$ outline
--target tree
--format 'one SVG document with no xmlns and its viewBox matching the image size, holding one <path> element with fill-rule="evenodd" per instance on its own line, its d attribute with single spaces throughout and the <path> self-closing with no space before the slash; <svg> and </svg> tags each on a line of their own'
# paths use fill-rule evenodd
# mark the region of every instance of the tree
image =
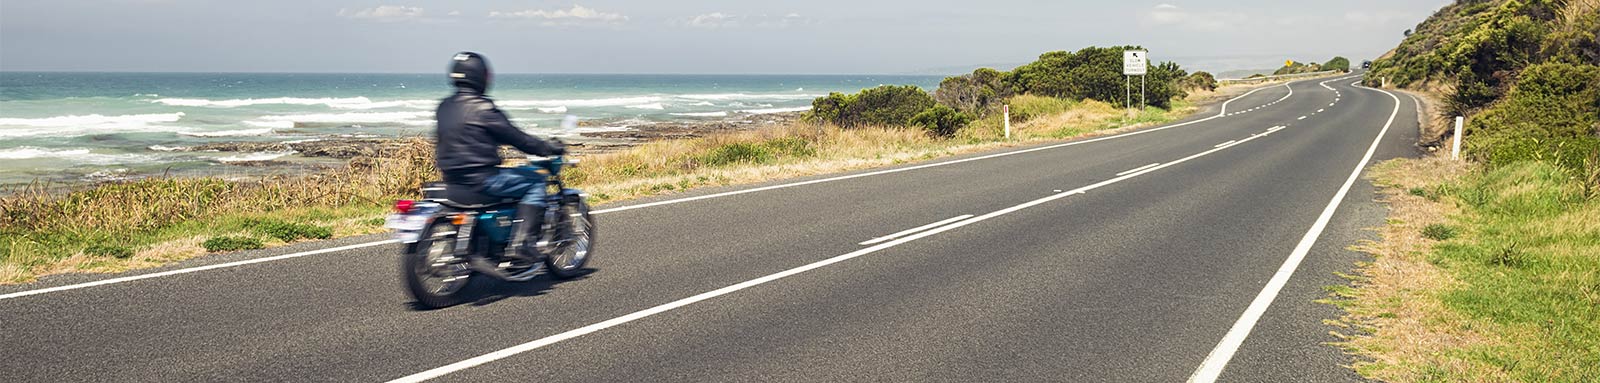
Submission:
<svg viewBox="0 0 1600 383">
<path fill-rule="evenodd" d="M 973 120 L 974 116 L 968 113 L 960 112 L 953 108 L 943 105 L 936 105 L 914 116 L 910 121 L 911 125 L 920 126 L 927 130 L 930 134 L 943 137 L 948 137 L 953 135 L 961 128 L 965 126 Z"/>
<path fill-rule="evenodd" d="M 946 78 L 941 82 L 939 87 L 934 93 L 934 99 L 941 105 L 947 106 L 961 112 L 983 115 L 987 113 L 1004 100 L 1012 96 L 1011 87 L 1006 80 L 1008 73 L 988 68 L 980 68 L 970 74 Z"/>
<path fill-rule="evenodd" d="M 911 85 L 883 86 L 864 90 L 857 94 L 847 95 L 836 92 L 814 100 L 811 118 L 836 124 L 842 127 L 849 128 L 871 125 L 880 125 L 903 126 L 908 124 L 915 115 L 935 105 L 933 98 L 919 87 Z"/>
<path fill-rule="evenodd" d="M 1350 62 L 1348 59 L 1341 56 L 1335 56 L 1326 63 L 1322 65 L 1322 70 L 1337 70 L 1347 72 L 1350 70 Z"/>
</svg>

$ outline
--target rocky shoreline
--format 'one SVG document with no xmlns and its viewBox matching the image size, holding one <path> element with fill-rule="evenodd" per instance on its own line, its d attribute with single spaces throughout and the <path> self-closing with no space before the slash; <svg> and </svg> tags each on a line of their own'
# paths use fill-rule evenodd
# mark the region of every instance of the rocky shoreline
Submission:
<svg viewBox="0 0 1600 383">
<path fill-rule="evenodd" d="M 594 154 L 620 150 L 652 141 L 694 138 L 709 135 L 751 130 L 793 122 L 800 118 L 802 112 L 792 112 L 741 116 L 703 121 L 680 121 L 658 122 L 633 126 L 626 130 L 583 132 L 577 137 L 563 138 L 576 154 Z M 176 149 L 180 151 L 201 152 L 258 153 L 293 153 L 299 157 L 347 160 L 352 158 L 377 155 L 381 152 L 400 148 L 408 138 L 326 138 L 281 142 L 217 142 Z M 273 159 L 256 161 L 230 161 L 227 165 L 256 167 L 280 165 L 290 161 Z M 584 122 L 580 127 L 605 127 L 606 121 Z"/>
</svg>

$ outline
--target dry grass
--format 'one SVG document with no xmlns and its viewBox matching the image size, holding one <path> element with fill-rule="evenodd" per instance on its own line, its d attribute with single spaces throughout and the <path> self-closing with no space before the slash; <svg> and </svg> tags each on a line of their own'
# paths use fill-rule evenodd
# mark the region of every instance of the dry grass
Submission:
<svg viewBox="0 0 1600 383">
<path fill-rule="evenodd" d="M 1460 282 L 1430 261 L 1428 256 L 1437 242 L 1422 235 L 1425 226 L 1448 223 L 1450 217 L 1461 214 L 1461 210 L 1452 204 L 1431 200 L 1427 193 L 1471 171 L 1465 163 L 1430 157 L 1419 160 L 1393 160 L 1374 166 L 1370 175 L 1382 188 L 1382 200 L 1390 206 L 1388 224 L 1379 229 L 1380 241 L 1359 243 L 1355 248 L 1373 255 L 1375 261 L 1360 266 L 1353 291 L 1341 293 L 1343 299 L 1334 301 L 1348 311 L 1339 326 L 1357 330 L 1354 335 L 1336 334 L 1348 340 L 1338 345 L 1369 360 L 1358 361 L 1354 367 L 1365 376 L 1383 381 L 1400 382 L 1426 381 L 1443 376 L 1475 376 L 1498 380 L 1507 379 L 1492 366 L 1469 360 L 1443 350 L 1462 350 L 1499 342 L 1487 324 L 1471 320 L 1446 308 L 1441 302 L 1440 294 L 1458 287 Z"/>
</svg>

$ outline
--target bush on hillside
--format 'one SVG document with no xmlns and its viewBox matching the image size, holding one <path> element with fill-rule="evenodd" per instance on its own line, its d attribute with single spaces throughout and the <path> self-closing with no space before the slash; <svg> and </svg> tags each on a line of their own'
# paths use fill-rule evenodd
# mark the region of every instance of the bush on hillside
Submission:
<svg viewBox="0 0 1600 383">
<path fill-rule="evenodd" d="M 947 106 L 958 111 L 978 115 L 986 115 L 1012 96 L 1012 90 L 1008 81 L 1009 73 L 981 67 L 970 74 L 945 78 L 934 93 L 934 99 L 941 105 Z"/>
<path fill-rule="evenodd" d="M 974 115 L 943 105 L 935 105 L 914 116 L 910 121 L 910 125 L 921 126 L 933 135 L 943 137 L 953 136 L 957 131 L 975 119 Z"/>
<path fill-rule="evenodd" d="M 1212 74 L 1202 71 L 1197 71 L 1179 81 L 1179 88 L 1186 91 L 1190 90 L 1213 91 L 1218 87 L 1218 82 Z"/>
<path fill-rule="evenodd" d="M 920 88 L 912 85 L 884 86 L 864 90 L 857 94 L 847 95 L 835 93 L 814 100 L 812 118 L 833 123 L 841 127 L 849 128 L 876 125 L 904 126 L 917 114 L 935 105 L 934 99 Z"/>
<path fill-rule="evenodd" d="M 1600 66 L 1559 63 L 1546 63 L 1527 67 L 1521 74 L 1517 86 L 1501 100 L 1469 120 L 1467 146 L 1468 156 L 1496 167 L 1524 160 L 1543 160 L 1571 170 L 1581 170 L 1600 148 L 1600 76 Z"/>
<path fill-rule="evenodd" d="M 1274 71 L 1273 75 L 1283 75 L 1307 73 L 1319 72 L 1324 70 L 1322 64 L 1312 63 L 1291 62 L 1290 65 L 1282 67 Z"/>
<path fill-rule="evenodd" d="M 1343 72 L 1350 72 L 1350 62 L 1347 58 L 1340 56 L 1335 56 L 1321 66 L 1323 70 L 1337 70 Z"/>
<path fill-rule="evenodd" d="M 1142 49 L 1135 46 L 1116 47 L 1088 47 L 1075 52 L 1058 51 L 1045 53 L 1036 61 L 1017 68 L 1010 73 L 1009 82 L 1014 93 L 1075 99 L 1092 99 L 1114 104 L 1121 104 L 1126 100 L 1125 79 L 1121 71 L 1123 51 Z M 1149 105 L 1164 108 L 1170 108 L 1172 99 L 1184 95 L 1174 82 L 1188 75 L 1176 63 L 1163 62 L 1149 67 L 1146 83 L 1146 95 Z M 1139 79 L 1134 77 L 1132 86 L 1137 87 Z"/>
</svg>

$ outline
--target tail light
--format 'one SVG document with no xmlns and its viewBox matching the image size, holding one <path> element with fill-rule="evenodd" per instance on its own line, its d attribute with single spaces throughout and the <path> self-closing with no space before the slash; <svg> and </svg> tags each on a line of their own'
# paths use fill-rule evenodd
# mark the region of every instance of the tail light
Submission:
<svg viewBox="0 0 1600 383">
<path fill-rule="evenodd" d="M 403 214 L 409 213 L 415 205 L 415 201 L 411 200 L 396 200 L 394 208 L 398 213 Z"/>
</svg>

